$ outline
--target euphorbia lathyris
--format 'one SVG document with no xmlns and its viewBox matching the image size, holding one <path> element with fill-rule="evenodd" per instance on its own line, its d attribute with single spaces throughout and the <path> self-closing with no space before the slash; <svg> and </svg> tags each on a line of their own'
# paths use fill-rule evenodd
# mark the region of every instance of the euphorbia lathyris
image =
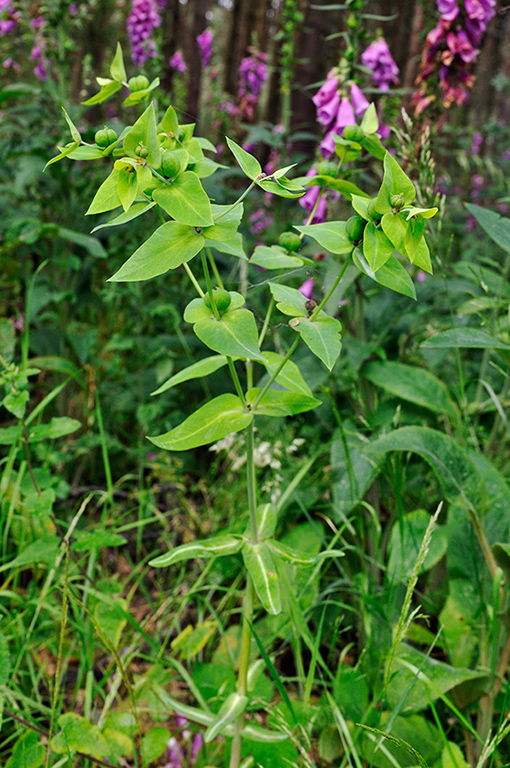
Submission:
<svg viewBox="0 0 510 768">
<path fill-rule="evenodd" d="M 301 340 L 331 372 L 341 350 L 341 323 L 323 310 L 351 260 L 361 272 L 382 285 L 414 298 L 414 285 L 397 252 L 424 271 L 432 271 L 424 233 L 425 220 L 437 210 L 414 207 L 416 189 L 391 155 L 385 151 L 376 133 L 378 124 L 373 104 L 365 112 L 360 125 L 341 136 L 331 133 L 336 163 L 327 163 L 321 174 L 296 180 L 286 177 L 292 166 L 264 174 L 258 160 L 228 138 L 226 142 L 250 184 L 233 205 L 215 205 L 205 191 L 201 180 L 215 172 L 218 164 L 203 154 L 216 148 L 206 139 L 194 136 L 194 124 L 181 124 L 172 106 L 160 118 L 151 103 L 132 126 L 127 126 L 117 139 L 107 127 L 97 134 L 95 145 L 86 144 L 65 112 L 73 140 L 50 163 L 67 156 L 76 160 L 112 159 L 113 166 L 91 202 L 87 214 L 117 213 L 96 229 L 124 224 L 157 208 L 163 221 L 109 280 L 133 281 L 153 279 L 181 266 L 187 271 L 195 297 L 185 306 L 184 321 L 191 324 L 198 339 L 213 353 L 177 374 L 159 388 L 157 394 L 187 380 L 208 375 L 226 365 L 233 381 L 230 390 L 208 401 L 186 419 L 166 433 L 148 438 L 158 447 L 173 451 L 187 450 L 215 442 L 233 432 L 246 430 L 248 524 L 244 534 L 227 534 L 179 546 L 151 561 L 158 568 L 193 558 L 211 558 L 241 553 L 246 571 L 242 630 L 239 654 L 237 690 L 226 698 L 216 715 L 186 706 L 186 717 L 206 725 L 205 742 L 220 736 L 232 737 L 230 767 L 239 768 L 242 738 L 269 742 L 287 739 L 286 734 L 246 724 L 244 713 L 249 702 L 248 676 L 255 593 L 265 611 L 277 615 L 282 609 L 280 577 L 282 562 L 303 566 L 340 553 L 329 549 L 317 558 L 290 549 L 275 538 L 277 509 L 258 494 L 253 456 L 255 423 L 259 417 L 290 417 L 321 405 L 291 357 Z M 255 187 L 274 195 L 296 200 L 305 193 L 305 185 L 319 186 L 318 200 L 327 188 L 349 199 L 356 214 L 348 220 L 296 226 L 298 233 L 285 232 L 277 245 L 256 247 L 250 263 L 278 272 L 279 278 L 269 282 L 268 314 L 260 331 L 242 293 L 223 287 L 213 256 L 215 250 L 234 259 L 246 259 L 238 230 L 243 216 L 243 199 Z M 284 273 L 310 263 L 297 249 L 304 236 L 312 238 L 335 259 L 342 256 L 333 285 L 318 304 L 287 283 Z M 354 161 L 364 149 L 384 162 L 384 177 L 379 191 L 373 198 L 355 185 L 338 177 L 343 161 Z M 99 103 L 129 83 L 136 87 L 123 103 L 132 104 L 147 98 L 157 81 L 140 90 L 138 78 L 127 80 L 120 46 L 110 69 L 112 80 L 100 79 L 101 92 L 84 103 Z M 295 337 L 284 355 L 273 350 L 266 334 L 275 308 L 288 319 L 288 325 Z M 200 253 L 202 275 L 197 277 L 190 264 Z M 176 710 L 183 711 L 183 704 L 173 701 Z M 210 269 L 219 285 L 214 290 Z"/>
</svg>

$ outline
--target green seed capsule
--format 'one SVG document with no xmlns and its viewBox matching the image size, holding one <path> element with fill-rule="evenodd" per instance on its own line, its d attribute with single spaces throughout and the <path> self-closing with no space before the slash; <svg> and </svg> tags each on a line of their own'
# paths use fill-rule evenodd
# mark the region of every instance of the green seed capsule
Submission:
<svg viewBox="0 0 510 768">
<path fill-rule="evenodd" d="M 149 80 L 146 76 L 142 75 L 138 75 L 133 77 L 129 79 L 128 84 L 129 89 L 133 92 L 134 91 L 139 91 L 147 89 L 149 86 Z"/>
<path fill-rule="evenodd" d="M 216 288 L 213 293 L 214 302 L 219 312 L 226 311 L 230 305 L 232 300 L 229 292 L 224 289 Z M 207 307 L 211 309 L 211 299 L 209 293 L 204 294 L 204 302 Z"/>
<path fill-rule="evenodd" d="M 170 178 L 176 177 L 180 170 L 180 162 L 178 158 L 174 153 L 170 151 L 164 152 L 162 157 L 161 168 L 163 173 L 165 177 Z"/>
<path fill-rule="evenodd" d="M 94 136 L 96 145 L 102 149 L 105 149 L 117 140 L 117 134 L 113 129 L 105 127 L 96 132 L 95 137 Z"/>
<path fill-rule="evenodd" d="M 391 196 L 390 201 L 391 206 L 395 209 L 400 210 L 404 204 L 404 196 L 400 193 Z"/>
<path fill-rule="evenodd" d="M 141 144 L 136 147 L 135 151 L 136 155 L 143 159 L 147 158 L 149 154 L 149 152 L 148 148 Z"/>
<path fill-rule="evenodd" d="M 371 220 L 378 221 L 382 218 L 382 214 L 377 211 L 375 207 L 377 198 L 373 198 L 370 202 L 367 211 L 367 213 Z"/>
<path fill-rule="evenodd" d="M 288 251 L 294 251 L 298 250 L 301 244 L 301 238 L 296 234 L 292 232 L 285 232 L 280 235 L 278 242 L 280 246 Z"/>
<path fill-rule="evenodd" d="M 364 133 L 361 127 L 356 125 L 347 125 L 343 130 L 343 138 L 349 141 L 353 141 L 360 142 L 364 137 Z"/>
<path fill-rule="evenodd" d="M 336 178 L 338 174 L 338 166 L 335 162 L 329 161 L 321 161 L 316 167 L 318 175 L 327 175 Z"/>
<path fill-rule="evenodd" d="M 348 238 L 354 243 L 358 243 L 362 239 L 364 230 L 367 222 L 360 216 L 356 215 L 349 218 L 346 224 L 346 233 Z"/>
</svg>

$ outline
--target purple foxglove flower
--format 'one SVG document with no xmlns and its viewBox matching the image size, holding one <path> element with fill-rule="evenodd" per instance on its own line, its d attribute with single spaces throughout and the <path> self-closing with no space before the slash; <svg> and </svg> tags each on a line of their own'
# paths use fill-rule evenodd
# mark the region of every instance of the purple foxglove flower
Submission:
<svg viewBox="0 0 510 768">
<path fill-rule="evenodd" d="M 465 0 L 465 9 L 469 18 L 479 20 L 487 25 L 490 20 L 495 14 L 495 10 L 496 0 Z"/>
<path fill-rule="evenodd" d="M 157 0 L 132 0 L 130 13 L 126 23 L 131 43 L 132 55 L 132 59 L 134 63 L 140 65 L 145 63 L 149 57 L 154 57 L 154 48 L 149 47 L 149 41 L 152 36 L 154 28 L 159 26 L 161 22 L 156 1 Z"/>
<path fill-rule="evenodd" d="M 389 90 L 390 83 L 394 83 L 398 81 L 399 70 L 392 57 L 386 42 L 382 37 L 380 39 L 370 44 L 361 57 L 362 64 L 372 71 L 372 77 L 375 85 L 382 90 Z"/>
<path fill-rule="evenodd" d="M 453 21 L 459 13 L 459 9 L 457 5 L 457 0 L 437 0 L 437 4 L 438 10 L 442 17 L 447 21 Z"/>
<path fill-rule="evenodd" d="M 328 74 L 327 79 L 312 99 L 313 102 L 317 108 L 322 106 L 331 100 L 338 89 L 338 77 L 333 74 L 334 70 L 331 70 Z"/>
<path fill-rule="evenodd" d="M 69 7 L 69 13 L 74 16 L 77 15 L 78 11 L 78 9 L 76 5 L 75 4 L 71 4 Z"/>
<path fill-rule="evenodd" d="M 353 82 L 351 85 L 350 93 L 352 106 L 353 106 L 356 116 L 361 117 L 369 106 L 369 102 L 368 101 L 357 84 Z"/>
<path fill-rule="evenodd" d="M 175 737 L 171 737 L 168 742 L 167 748 L 168 750 L 168 762 L 166 768 L 185 768 L 185 755 L 176 738 Z"/>
<path fill-rule="evenodd" d="M 183 57 L 182 52 L 178 49 L 169 60 L 169 65 L 179 73 L 183 74 L 187 71 L 187 67 Z"/>
<path fill-rule="evenodd" d="M 200 733 L 196 733 L 194 738 L 192 744 L 190 752 L 190 766 L 194 765 L 198 757 L 198 753 L 199 753 L 203 745 L 203 738 Z"/>
<path fill-rule="evenodd" d="M 340 94 L 336 89 L 330 101 L 324 103 L 319 107 L 317 109 L 317 121 L 327 129 L 335 121 L 340 103 Z"/>
<path fill-rule="evenodd" d="M 44 17 L 40 16 L 39 17 L 35 17 L 30 20 L 30 23 L 33 29 L 39 30 L 40 29 L 44 26 L 45 22 L 45 21 Z"/>
<path fill-rule="evenodd" d="M 448 32 L 446 39 L 448 47 L 453 54 L 459 55 L 462 60 L 467 63 L 473 62 L 477 58 L 478 50 L 473 48 L 466 32 L 462 29 L 458 29 L 456 35 L 452 32 Z"/>
<path fill-rule="evenodd" d="M 335 123 L 332 129 L 326 135 L 320 145 L 320 150 L 325 157 L 329 158 L 335 150 L 335 144 L 333 134 L 341 136 L 344 128 L 348 125 L 356 125 L 356 119 L 352 104 L 347 97 L 343 97 L 340 103 Z"/>
<path fill-rule="evenodd" d="M 308 299 L 312 299 L 313 297 L 314 279 L 309 277 L 298 289 L 299 292 Z"/>
<path fill-rule="evenodd" d="M 241 99 L 245 98 L 252 103 L 256 102 L 264 83 L 268 78 L 268 71 L 266 63 L 267 57 L 264 53 L 256 51 L 250 47 L 250 55 L 242 59 L 239 69 L 239 95 Z"/>
<path fill-rule="evenodd" d="M 16 21 L 12 19 L 7 19 L 9 20 L 4 20 L 0 21 L 0 35 L 2 35 L 12 30 L 16 25 Z"/>
<path fill-rule="evenodd" d="M 199 47 L 201 60 L 202 65 L 204 68 L 208 66 L 212 57 L 212 44 L 214 37 L 214 33 L 209 29 L 205 29 L 196 39 Z"/>
<path fill-rule="evenodd" d="M 7 8 L 11 3 L 12 0 L 0 0 L 0 12 Z"/>
</svg>

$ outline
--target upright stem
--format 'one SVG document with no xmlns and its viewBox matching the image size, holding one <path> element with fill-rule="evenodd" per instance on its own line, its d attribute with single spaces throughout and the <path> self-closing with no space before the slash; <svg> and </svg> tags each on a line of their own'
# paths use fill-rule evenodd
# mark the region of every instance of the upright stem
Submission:
<svg viewBox="0 0 510 768">
<path fill-rule="evenodd" d="M 244 697 L 247 693 L 247 680 L 249 664 L 251 637 L 251 625 L 253 617 L 253 609 L 254 591 L 252 581 L 248 573 L 246 580 L 246 585 L 243 600 L 243 621 L 238 665 L 237 692 Z M 256 515 L 257 497 L 256 478 L 254 460 L 254 429 L 253 422 L 247 427 L 246 438 L 247 460 L 247 489 L 251 539 L 255 544 L 257 540 L 257 522 Z M 239 768 L 241 757 L 242 731 L 244 724 L 244 712 L 235 721 L 229 768 Z"/>
</svg>

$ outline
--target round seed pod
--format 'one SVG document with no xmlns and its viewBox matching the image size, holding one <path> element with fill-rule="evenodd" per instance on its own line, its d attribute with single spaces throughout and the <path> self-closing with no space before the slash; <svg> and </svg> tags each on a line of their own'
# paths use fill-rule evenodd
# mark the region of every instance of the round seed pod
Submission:
<svg viewBox="0 0 510 768">
<path fill-rule="evenodd" d="M 301 244 L 301 238 L 296 234 L 292 232 L 283 232 L 279 237 L 279 245 L 287 250 L 292 252 L 298 250 Z"/>
<path fill-rule="evenodd" d="M 106 128 L 97 131 L 95 135 L 95 141 L 96 145 L 102 149 L 105 149 L 117 140 L 117 134 L 113 129 L 104 127 Z"/>
<path fill-rule="evenodd" d="M 128 82 L 128 86 L 131 91 L 137 91 L 144 90 L 149 87 L 149 80 L 146 76 L 142 75 L 138 75 L 130 78 Z"/>
<path fill-rule="evenodd" d="M 165 177 L 170 178 L 176 177 L 180 170 L 180 162 L 178 158 L 174 153 L 170 151 L 165 151 L 162 156 L 161 168 L 163 173 Z"/>
<path fill-rule="evenodd" d="M 231 297 L 229 292 L 224 289 L 216 288 L 214 291 L 213 296 L 216 307 L 219 312 L 223 312 L 227 310 L 231 303 Z M 211 299 L 209 293 L 204 294 L 204 302 L 207 307 L 211 309 Z"/>
<path fill-rule="evenodd" d="M 361 127 L 356 125 L 347 125 L 343 130 L 343 138 L 349 141 L 353 141 L 360 142 L 364 137 L 364 133 Z"/>
<path fill-rule="evenodd" d="M 346 224 L 346 233 L 348 238 L 354 243 L 358 243 L 362 239 L 364 230 L 367 222 L 360 216 L 356 215 L 349 218 Z"/>
</svg>

